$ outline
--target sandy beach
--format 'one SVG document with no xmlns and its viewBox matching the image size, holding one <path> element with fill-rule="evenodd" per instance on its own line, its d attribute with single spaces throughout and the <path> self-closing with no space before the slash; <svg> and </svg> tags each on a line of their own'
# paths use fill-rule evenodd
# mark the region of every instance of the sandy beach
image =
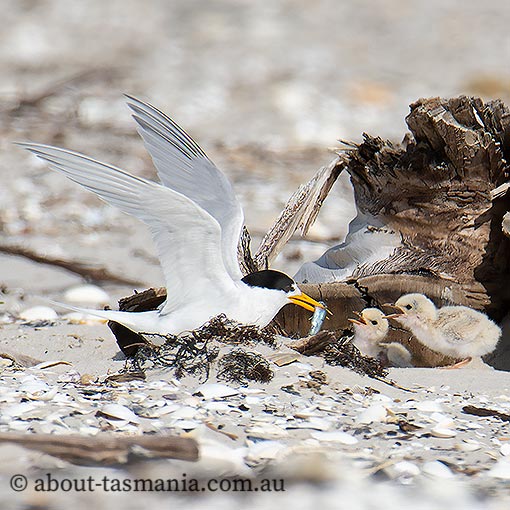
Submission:
<svg viewBox="0 0 510 510">
<path fill-rule="evenodd" d="M 9 508 L 84 508 L 140 508 L 140 501 L 156 509 L 177 505 L 181 508 L 260 508 L 271 506 L 296 509 L 319 505 L 329 508 L 429 508 L 452 506 L 468 509 L 507 509 L 510 499 L 510 376 L 501 369 L 390 368 L 386 382 L 328 365 L 319 356 L 303 356 L 287 366 L 270 365 L 275 375 L 269 383 L 237 384 L 216 379 L 217 365 L 213 364 L 210 376 L 176 378 L 172 370 L 147 369 L 146 379 L 117 382 L 107 378 L 124 370 L 126 361 L 105 323 L 71 317 L 47 300 L 66 301 L 75 289 L 83 306 L 115 308 L 119 298 L 164 282 L 149 233 L 142 224 L 108 206 L 12 144 L 27 140 L 72 148 L 154 180 L 157 176 L 124 104 L 123 93 L 135 94 L 171 113 L 230 178 L 243 208 L 256 247 L 292 193 L 330 159 L 339 138 L 359 141 L 363 132 L 401 141 L 409 103 L 420 97 L 471 94 L 510 100 L 510 78 L 506 70 L 510 11 L 502 0 L 481 7 L 478 2 L 426 3 L 389 0 L 375 6 L 369 2 L 240 2 L 150 2 L 144 7 L 134 1 L 72 5 L 62 0 L 41 0 L 5 5 L 5 29 L 0 39 L 0 63 L 4 71 L 0 91 L 0 244 L 0 434 L 112 435 L 169 435 L 196 439 L 201 454 L 198 462 L 164 459 L 146 460 L 138 453 L 116 466 L 85 466 L 1 440 L 0 499 Z M 273 266 L 290 274 L 343 240 L 355 211 L 350 181 L 343 174 L 331 192 L 308 238 L 292 238 Z M 204 488 L 211 479 L 224 480 L 226 491 L 211 488 L 174 492 L 125 489 L 135 480 L 195 480 Z M 229 480 L 246 478 L 260 489 L 262 480 L 284 481 L 284 490 L 234 491 Z M 97 481 L 92 490 L 78 491 L 68 479 Z M 245 348 L 269 357 L 276 350 L 255 343 Z M 115 490 L 115 480 L 125 480 L 124 490 Z M 58 489 L 50 490 L 50 479 L 58 480 Z M 220 345 L 222 354 L 233 347 Z"/>
</svg>

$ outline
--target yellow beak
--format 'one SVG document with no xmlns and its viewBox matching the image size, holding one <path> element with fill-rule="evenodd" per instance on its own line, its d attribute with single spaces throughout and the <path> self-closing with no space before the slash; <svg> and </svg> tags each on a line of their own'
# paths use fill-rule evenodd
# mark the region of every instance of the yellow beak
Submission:
<svg viewBox="0 0 510 510">
<path fill-rule="evenodd" d="M 405 315 L 405 311 L 400 307 L 389 303 L 385 304 L 382 306 L 389 307 L 390 307 L 398 311 L 397 312 L 397 313 L 390 314 L 383 316 L 383 318 L 388 319 L 395 318 L 400 316 Z"/>
<path fill-rule="evenodd" d="M 330 314 L 332 314 L 325 306 L 304 293 L 299 294 L 301 295 L 292 296 L 288 298 L 292 303 L 304 308 L 310 311 L 314 312 L 316 307 L 324 309 Z"/>
</svg>

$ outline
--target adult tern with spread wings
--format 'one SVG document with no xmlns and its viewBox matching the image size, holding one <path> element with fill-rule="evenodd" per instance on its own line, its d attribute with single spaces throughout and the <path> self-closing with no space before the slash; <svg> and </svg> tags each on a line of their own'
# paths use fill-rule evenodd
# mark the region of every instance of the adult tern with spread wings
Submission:
<svg viewBox="0 0 510 510">
<path fill-rule="evenodd" d="M 155 243 L 166 282 L 167 298 L 158 310 L 143 312 L 127 312 L 107 310 L 92 310 L 63 305 L 68 308 L 117 322 L 136 332 L 163 334 L 174 334 L 198 328 L 213 317 L 222 314 L 240 323 L 266 326 L 285 304 L 293 303 L 311 311 L 324 306 L 302 292 L 292 278 L 278 271 L 264 270 L 242 277 L 237 258 L 237 248 L 244 221 L 243 211 L 226 176 L 222 174 L 191 137 L 166 115 L 148 103 L 127 96 L 138 130 L 153 161 L 162 184 L 134 176 L 118 168 L 100 162 L 78 153 L 46 145 L 27 143 L 19 144 L 46 162 L 54 169 L 96 194 L 106 202 L 143 221 L 149 228 Z"/>
</svg>

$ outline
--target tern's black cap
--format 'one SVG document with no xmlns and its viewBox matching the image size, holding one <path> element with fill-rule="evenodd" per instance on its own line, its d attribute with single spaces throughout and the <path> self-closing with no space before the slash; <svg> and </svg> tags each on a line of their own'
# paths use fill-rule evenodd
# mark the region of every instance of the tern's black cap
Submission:
<svg viewBox="0 0 510 510">
<path fill-rule="evenodd" d="M 273 270 L 264 270 L 252 273 L 241 279 L 246 284 L 253 287 L 259 287 L 276 290 L 281 290 L 285 292 L 290 292 L 295 284 L 294 280 L 287 275 L 281 272 Z"/>
</svg>

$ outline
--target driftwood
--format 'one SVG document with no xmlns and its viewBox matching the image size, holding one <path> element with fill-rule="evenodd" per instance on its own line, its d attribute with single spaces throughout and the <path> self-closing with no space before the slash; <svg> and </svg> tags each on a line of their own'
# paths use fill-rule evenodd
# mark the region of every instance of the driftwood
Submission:
<svg viewBox="0 0 510 510">
<path fill-rule="evenodd" d="M 177 459 L 197 462 L 199 454 L 197 443 L 193 439 L 158 435 L 120 436 L 101 434 L 94 436 L 42 434 L 0 433 L 0 442 L 17 444 L 27 448 L 36 450 L 68 461 L 74 464 L 85 465 L 113 465 L 124 464 L 133 458 L 144 458 Z"/>
<path fill-rule="evenodd" d="M 510 308 L 510 239 L 503 233 L 508 231 L 508 215 L 503 219 L 506 212 L 510 210 L 507 157 L 510 152 L 510 111 L 501 101 L 485 102 L 477 98 L 461 97 L 447 100 L 436 98 L 421 100 L 411 105 L 411 111 L 406 120 L 412 133 L 402 145 L 364 135 L 364 142 L 338 156 L 338 165 L 350 174 L 359 213 L 344 244 L 331 249 L 315 263 L 306 264 L 296 277 L 314 285 L 300 285 L 308 293 L 327 302 L 334 315 L 326 325 L 328 329 L 344 328 L 350 311 L 391 302 L 404 293 L 421 292 L 432 298 L 438 306 L 460 304 L 484 311 L 497 321 L 502 320 Z M 308 327 L 307 316 L 300 309 L 285 307 L 276 320 L 287 331 L 304 333 Z M 395 334 L 403 341 L 410 335 L 407 331 Z"/>
<path fill-rule="evenodd" d="M 58 258 L 40 254 L 32 250 L 22 246 L 16 245 L 4 244 L 0 246 L 0 253 L 11 255 L 24 257 L 35 262 L 49 265 L 65 269 L 81 276 L 88 280 L 99 282 L 107 282 L 130 285 L 141 285 L 140 281 L 127 278 L 109 272 L 106 268 L 94 266 L 83 262 Z"/>
<path fill-rule="evenodd" d="M 309 356 L 324 350 L 328 345 L 336 340 L 337 336 L 333 331 L 322 331 L 314 335 L 298 339 L 287 343 L 286 346 L 295 350 L 301 354 Z"/>
</svg>

